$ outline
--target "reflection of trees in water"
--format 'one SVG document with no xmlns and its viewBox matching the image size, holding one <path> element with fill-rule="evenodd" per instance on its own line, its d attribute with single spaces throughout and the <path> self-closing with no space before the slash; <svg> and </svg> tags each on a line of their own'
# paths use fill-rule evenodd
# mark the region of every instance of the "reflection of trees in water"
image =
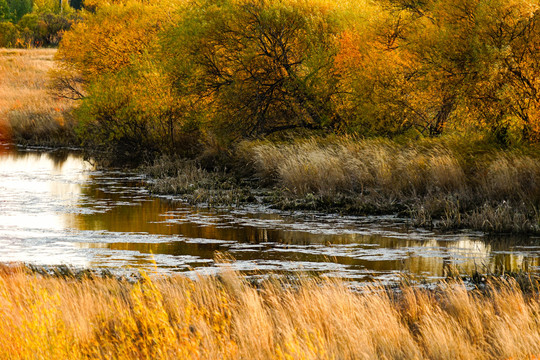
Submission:
<svg viewBox="0 0 540 360">
<path fill-rule="evenodd" d="M 189 255 L 202 258 L 203 259 L 213 259 L 214 255 L 216 251 L 223 251 L 227 249 L 218 244 L 187 243 L 182 241 L 176 241 L 178 242 L 160 243 L 140 243 L 126 242 L 112 243 L 107 246 L 110 250 L 129 251 L 136 251 L 145 254 L 184 255 Z"/>
<path fill-rule="evenodd" d="M 31 172 L 36 167 L 50 167 L 51 163 L 54 170 L 60 170 L 67 160 L 71 158 L 73 160 L 82 164 L 78 167 L 82 170 L 84 167 L 82 158 L 78 154 L 71 150 L 63 149 L 59 149 L 47 152 L 36 152 L 20 151 L 16 148 L 12 146 L 0 144 L 0 155 L 6 157 L 18 160 L 25 160 L 23 164 L 27 165 L 27 171 Z M 28 163 L 34 163 L 32 165 Z"/>
<path fill-rule="evenodd" d="M 499 260 L 499 254 L 491 258 L 488 247 L 486 253 L 476 254 L 472 257 L 461 259 L 458 253 L 453 253 L 451 247 L 441 248 L 437 251 L 443 254 L 436 257 L 425 256 L 419 248 L 406 255 L 401 259 L 378 257 L 373 255 L 365 257 L 330 256 L 315 252 L 301 251 L 297 248 L 282 248 L 276 252 L 273 244 L 266 244 L 260 248 L 251 248 L 247 251 L 238 250 L 231 253 L 236 260 L 260 260 L 277 262 L 320 263 L 330 262 L 345 265 L 352 271 L 371 271 L 384 272 L 403 271 L 414 274 L 432 276 L 445 276 L 456 271 L 465 274 L 469 274 L 476 270 L 483 272 L 496 271 Z M 107 244 L 109 249 L 123 251 L 136 251 L 143 254 L 189 255 L 202 259 L 213 259 L 215 251 L 228 252 L 230 244 L 202 243 L 193 243 L 182 241 L 167 243 L 119 243 Z M 501 258 L 505 263 L 505 269 L 514 271 L 523 267 L 523 259 L 518 256 L 506 255 Z M 455 246 L 463 250 L 463 244 Z M 538 259 L 531 260 L 538 264 Z"/>
<path fill-rule="evenodd" d="M 15 151 L 15 146 L 10 144 L 11 139 L 7 138 L 9 135 L 8 131 L 2 128 L 2 121 L 0 118 L 0 156 L 5 156 L 11 154 Z"/>
<path fill-rule="evenodd" d="M 181 204 L 154 198 L 131 201 L 125 194 L 105 192 L 100 184 L 91 184 L 83 189 L 83 194 L 93 200 L 84 206 L 93 207 L 95 203 L 108 205 L 110 209 L 105 212 L 76 215 L 79 230 L 105 230 L 113 232 L 138 232 L 156 235 L 181 235 L 185 237 L 224 240 L 256 243 L 272 241 L 278 242 L 281 237 L 277 230 L 229 224 L 227 220 L 221 220 L 217 217 L 212 217 L 217 214 L 200 209 L 190 208 L 182 208 Z M 128 201 L 132 203 L 123 205 L 116 204 Z M 181 213 L 177 210 L 184 210 L 185 213 Z"/>
<path fill-rule="evenodd" d="M 59 150 L 52 151 L 46 154 L 52 160 L 55 169 L 61 168 L 68 158 L 69 156 L 73 154 L 73 152 L 68 150 L 62 149 L 57 149 Z"/>
</svg>

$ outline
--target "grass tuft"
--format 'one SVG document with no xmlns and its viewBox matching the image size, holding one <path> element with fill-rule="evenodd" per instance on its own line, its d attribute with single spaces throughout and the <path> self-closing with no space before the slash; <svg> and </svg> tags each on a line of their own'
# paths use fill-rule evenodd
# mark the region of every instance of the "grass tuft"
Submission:
<svg viewBox="0 0 540 360">
<path fill-rule="evenodd" d="M 468 143 L 465 137 L 459 141 L 429 140 L 405 144 L 380 139 L 354 140 L 347 138 L 336 138 L 331 140 L 315 139 L 303 140 L 290 144 L 280 144 L 263 142 L 243 143 L 240 152 L 255 168 L 259 178 L 281 190 L 283 195 L 273 202 L 282 208 L 302 208 L 364 214 L 387 213 L 410 214 L 416 226 L 439 227 L 444 229 L 471 228 L 493 232 L 540 233 L 540 159 L 537 155 L 521 153 L 518 149 L 502 151 L 495 148 L 486 148 L 482 141 Z"/>
<path fill-rule="evenodd" d="M 194 205 L 219 206 L 237 206 L 244 203 L 255 201 L 254 190 L 224 170 L 215 169 L 214 171 L 210 172 L 204 169 L 194 161 L 167 156 L 163 156 L 152 163 L 151 165 L 145 166 L 141 169 L 142 172 L 153 178 L 148 187 L 152 193 L 161 194 L 173 194 L 181 196 L 184 202 Z"/>
</svg>

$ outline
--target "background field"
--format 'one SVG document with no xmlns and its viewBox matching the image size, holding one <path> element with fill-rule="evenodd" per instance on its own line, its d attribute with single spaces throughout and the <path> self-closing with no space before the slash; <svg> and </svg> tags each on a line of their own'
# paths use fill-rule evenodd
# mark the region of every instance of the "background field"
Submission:
<svg viewBox="0 0 540 360">
<path fill-rule="evenodd" d="M 55 66 L 54 59 L 57 49 L 0 49 L 0 127 L 2 132 L 0 138 L 22 144 L 26 143 L 50 145 L 59 144 L 68 144 L 73 138 L 73 121 L 70 112 L 75 104 L 72 100 L 62 99 L 52 94 L 50 72 Z"/>
</svg>

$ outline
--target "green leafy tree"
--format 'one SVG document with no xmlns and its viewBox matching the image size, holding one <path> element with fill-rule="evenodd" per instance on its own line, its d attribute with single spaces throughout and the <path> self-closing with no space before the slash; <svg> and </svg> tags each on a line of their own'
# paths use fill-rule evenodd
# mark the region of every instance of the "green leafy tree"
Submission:
<svg viewBox="0 0 540 360">
<path fill-rule="evenodd" d="M 0 22 L 0 47 L 12 47 L 16 46 L 19 36 L 19 32 L 17 28 L 13 23 L 9 22 Z"/>
<path fill-rule="evenodd" d="M 61 39 L 63 32 L 68 30 L 71 26 L 73 21 L 72 17 L 64 15 L 48 13 L 31 13 L 23 16 L 17 24 L 17 26 L 23 37 L 24 44 L 31 46 L 41 46 L 45 47 L 58 45 Z"/>
<path fill-rule="evenodd" d="M 13 14 L 13 19 L 14 21 L 18 21 L 20 19 L 26 14 L 30 13 L 32 10 L 32 0 L 7 0 L 7 3 L 11 13 Z"/>
<path fill-rule="evenodd" d="M 42 13 L 65 14 L 69 13 L 73 11 L 68 0 L 33 0 L 33 12 Z"/>
<path fill-rule="evenodd" d="M 0 21 L 8 21 L 12 20 L 12 15 L 13 15 L 10 10 L 10 8 L 6 0 L 0 0 Z"/>
</svg>

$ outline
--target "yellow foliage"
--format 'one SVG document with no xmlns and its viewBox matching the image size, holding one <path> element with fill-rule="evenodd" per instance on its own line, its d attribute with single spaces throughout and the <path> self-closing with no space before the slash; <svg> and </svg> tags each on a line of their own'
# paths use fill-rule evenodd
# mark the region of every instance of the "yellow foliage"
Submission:
<svg viewBox="0 0 540 360">
<path fill-rule="evenodd" d="M 66 12 L 70 12 L 74 10 L 69 6 L 69 1 L 65 0 L 60 1 L 58 0 L 33 0 L 33 11 L 38 13 L 43 12 L 55 13 Z"/>
<path fill-rule="evenodd" d="M 368 1 L 306 0 L 229 0 L 220 2 L 185 0 L 86 0 L 87 11 L 81 11 L 81 19 L 65 34 L 57 56 L 66 70 L 80 72 L 86 84 L 107 83 L 107 77 L 128 69 L 136 71 L 141 62 L 147 62 L 145 69 L 155 68 L 157 74 L 143 73 L 139 85 L 129 84 L 135 94 L 152 94 L 160 86 L 159 96 L 134 96 L 139 103 L 130 105 L 141 109 L 168 108 L 162 104 L 182 103 L 182 110 L 175 117 L 196 119 L 225 140 L 267 134 L 294 128 L 320 129 L 337 132 L 350 132 L 365 135 L 391 135 L 436 136 L 450 130 L 491 132 L 500 143 L 507 144 L 513 140 L 540 141 L 540 62 L 536 55 L 540 40 L 540 2 L 536 0 L 435 0 L 416 2 L 401 0 Z M 157 113 L 156 117 L 169 117 L 169 110 Z M 37 0 L 44 4 L 51 0 Z"/>
<path fill-rule="evenodd" d="M 74 25 L 71 30 L 65 34 L 56 57 L 63 62 L 67 62 L 84 74 L 87 80 L 104 73 L 117 71 L 129 65 L 139 56 L 156 50 L 157 35 L 174 19 L 175 9 L 181 2 L 172 0 L 151 1 L 124 0 L 126 1 L 98 1 L 95 13 L 82 12 L 83 19 Z"/>
</svg>

